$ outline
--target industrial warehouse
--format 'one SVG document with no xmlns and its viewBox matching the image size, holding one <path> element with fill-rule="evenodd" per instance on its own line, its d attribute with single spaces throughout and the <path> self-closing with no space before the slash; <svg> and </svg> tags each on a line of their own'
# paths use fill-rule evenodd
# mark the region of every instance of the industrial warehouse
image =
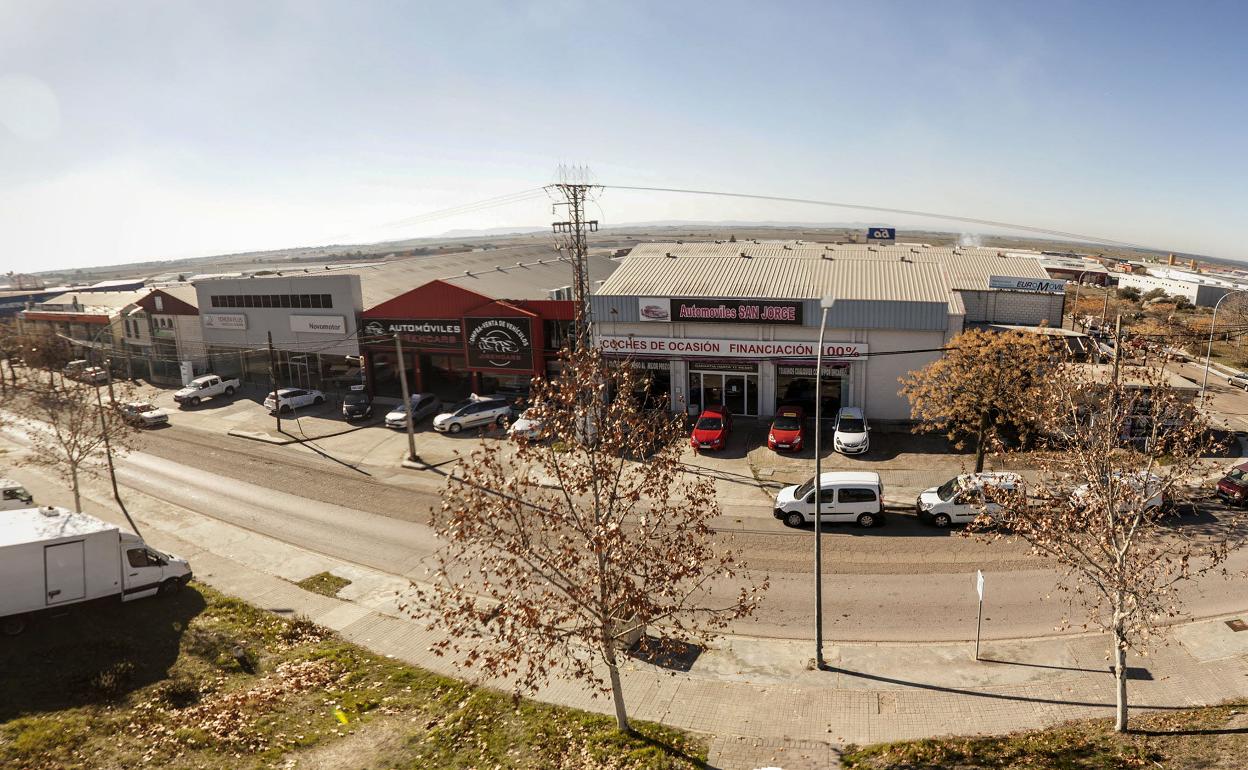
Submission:
<svg viewBox="0 0 1248 770">
<path fill-rule="evenodd" d="M 1036 327 L 1059 324 L 1063 313 L 1065 281 L 1050 279 L 1036 254 L 979 248 L 789 242 L 714 242 L 710 243 L 649 243 L 636 246 L 594 293 L 595 342 L 608 356 L 629 359 L 650 374 L 653 393 L 666 396 L 676 411 L 695 411 L 720 402 L 738 416 L 771 416 L 782 403 L 814 408 L 816 359 L 825 304 L 823 409 L 830 414 L 839 406 L 859 406 L 875 421 L 908 421 L 909 405 L 898 392 L 898 378 L 938 358 L 950 339 L 967 327 Z"/>
</svg>

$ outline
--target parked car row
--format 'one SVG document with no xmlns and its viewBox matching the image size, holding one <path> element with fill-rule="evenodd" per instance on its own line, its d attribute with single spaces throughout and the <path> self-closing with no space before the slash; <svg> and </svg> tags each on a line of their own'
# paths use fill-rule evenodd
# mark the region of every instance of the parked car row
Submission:
<svg viewBox="0 0 1248 770">
<path fill-rule="evenodd" d="M 1020 474 L 1012 472 L 982 472 L 961 474 L 940 485 L 921 491 L 915 502 L 915 510 L 920 520 L 940 528 L 969 523 L 983 516 L 994 526 L 1009 528 L 1009 516 L 997 501 L 1002 493 L 1026 492 L 1025 481 Z M 879 475 L 873 472 L 826 472 L 821 475 L 821 515 L 824 523 L 854 522 L 864 527 L 872 527 L 884 522 L 883 485 Z M 789 526 L 795 527 L 815 522 L 815 487 L 813 478 L 803 484 L 784 487 L 778 492 L 772 514 Z M 1128 490 L 1121 504 L 1125 509 L 1128 497 L 1141 500 L 1143 510 L 1169 511 L 1173 504 L 1164 492 L 1164 481 L 1156 475 L 1145 472 L 1117 472 L 1112 479 Z M 1248 490 L 1248 463 L 1231 470 L 1234 480 L 1230 476 L 1218 485 L 1218 496 L 1242 501 Z M 1072 490 L 1069 497 L 1071 504 L 1082 506 L 1093 505 L 1105 485 L 1083 484 Z"/>
<path fill-rule="evenodd" d="M 712 451 L 726 448 L 733 424 L 733 414 L 722 405 L 713 405 L 703 409 L 696 420 L 690 436 L 690 446 L 696 451 Z M 848 455 L 865 454 L 869 449 L 869 427 L 860 407 L 842 407 L 837 411 L 831 437 L 833 447 L 837 452 Z M 767 440 L 768 448 L 778 452 L 799 452 L 805 447 L 805 413 L 802 407 L 781 405 L 768 429 Z"/>
</svg>

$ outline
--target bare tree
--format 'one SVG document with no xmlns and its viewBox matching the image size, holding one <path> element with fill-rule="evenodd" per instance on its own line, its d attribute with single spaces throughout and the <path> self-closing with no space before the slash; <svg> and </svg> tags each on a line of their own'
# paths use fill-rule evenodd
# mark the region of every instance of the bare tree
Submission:
<svg viewBox="0 0 1248 770">
<path fill-rule="evenodd" d="M 1011 533 L 1029 543 L 1035 553 L 1054 559 L 1063 571 L 1063 586 L 1086 611 L 1088 622 L 1110 633 L 1116 685 L 1116 730 L 1126 731 L 1128 723 L 1126 651 L 1141 651 L 1165 621 L 1183 614 L 1180 584 L 1219 568 L 1242 538 L 1230 512 L 1214 527 L 1188 528 L 1175 514 L 1177 505 L 1190 495 L 1191 484 L 1202 477 L 1206 458 L 1216 447 L 1204 416 L 1185 394 L 1172 387 L 1163 368 L 1096 366 L 1068 364 L 1051 373 L 1045 396 L 1035 402 L 1034 415 L 1061 429 L 1060 446 L 1042 456 L 1041 480 L 1027 490 L 987 491 L 1000 506 Z"/>
<path fill-rule="evenodd" d="M 717 543 L 709 522 L 720 513 L 711 480 L 687 477 L 675 437 L 685 433 L 679 416 L 642 407 L 645 385 L 630 366 L 610 366 L 595 349 L 583 349 L 571 355 L 563 378 L 552 382 L 534 380 L 534 405 L 526 415 L 540 423 L 540 435 L 534 440 L 479 445 L 461 465 L 431 523 L 446 546 L 438 553 L 430 587 L 419 593 L 426 610 L 447 636 L 433 650 L 456 656 L 458 666 L 477 666 L 491 676 L 512 678 L 517 692 L 531 691 L 557 673 L 613 696 L 618 729 L 631 731 L 620 682 L 619 651 L 646 629 L 642 643 L 656 655 L 687 643 L 705 642 L 712 632 L 753 613 L 768 582 L 754 582 L 729 542 Z"/>
<path fill-rule="evenodd" d="M 942 432 L 960 449 L 973 439 L 975 447 L 975 472 L 982 472 L 988 445 L 1000 442 L 1002 428 L 1012 424 L 1026 435 L 1033 426 L 1026 418 L 1048 371 L 1053 367 L 1057 355 L 1051 339 L 1039 334 L 1016 331 L 1002 332 L 969 330 L 953 338 L 944 356 L 900 379 L 900 392 L 909 399 L 916 432 Z"/>
<path fill-rule="evenodd" d="M 22 413 L 33 420 L 28 431 L 32 450 L 26 462 L 54 470 L 72 486 L 75 509 L 81 510 L 80 475 L 84 468 L 106 463 L 105 449 L 107 445 L 113 450 L 129 448 L 135 429 L 123 419 L 110 402 L 102 400 L 96 386 L 64 379 L 57 385 L 40 382 L 33 378 L 28 379 L 21 397 Z M 116 387 L 118 401 L 126 401 L 129 391 L 128 386 L 119 383 Z"/>
</svg>

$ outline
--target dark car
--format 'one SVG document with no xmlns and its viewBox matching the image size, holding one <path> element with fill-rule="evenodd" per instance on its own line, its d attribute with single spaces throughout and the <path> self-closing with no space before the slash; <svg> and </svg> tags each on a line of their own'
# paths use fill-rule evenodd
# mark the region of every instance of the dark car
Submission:
<svg viewBox="0 0 1248 770">
<path fill-rule="evenodd" d="M 1234 466 L 1216 485 L 1216 495 L 1229 505 L 1244 506 L 1248 501 L 1248 463 Z"/>
<path fill-rule="evenodd" d="M 342 406 L 342 413 L 347 420 L 361 419 L 371 417 L 373 409 L 371 397 L 366 391 L 350 391 L 344 398 Z"/>
</svg>

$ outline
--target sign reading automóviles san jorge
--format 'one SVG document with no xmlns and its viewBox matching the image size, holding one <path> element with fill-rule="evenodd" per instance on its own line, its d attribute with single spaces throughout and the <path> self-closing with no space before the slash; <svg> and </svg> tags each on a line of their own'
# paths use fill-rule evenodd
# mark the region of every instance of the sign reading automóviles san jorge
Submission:
<svg viewBox="0 0 1248 770">
<path fill-rule="evenodd" d="M 505 318 L 465 318 L 465 324 L 467 361 L 469 368 L 481 368 L 531 370 L 533 366 L 533 354 L 530 318 L 509 317 Z"/>
<path fill-rule="evenodd" d="M 817 355 L 818 343 L 814 341 L 771 341 L 708 339 L 688 339 L 610 335 L 596 335 L 595 340 L 600 349 L 606 354 L 629 355 L 709 356 L 732 358 L 813 358 Z M 851 360 L 865 356 L 869 350 L 867 344 L 850 342 L 825 342 L 823 354 L 826 359 L 838 359 Z"/>
<path fill-rule="evenodd" d="M 643 298 L 639 310 L 641 319 L 649 321 L 733 323 L 801 325 L 802 321 L 802 303 L 798 301 L 778 300 L 683 298 L 671 298 L 667 300 L 668 308 L 663 308 L 650 298 Z M 667 309 L 666 316 L 656 310 Z"/>
<path fill-rule="evenodd" d="M 363 330 L 367 342 L 384 342 L 397 333 L 403 340 L 423 348 L 438 348 L 457 349 L 463 346 L 462 325 L 459 320 L 437 319 L 366 319 Z"/>
</svg>

